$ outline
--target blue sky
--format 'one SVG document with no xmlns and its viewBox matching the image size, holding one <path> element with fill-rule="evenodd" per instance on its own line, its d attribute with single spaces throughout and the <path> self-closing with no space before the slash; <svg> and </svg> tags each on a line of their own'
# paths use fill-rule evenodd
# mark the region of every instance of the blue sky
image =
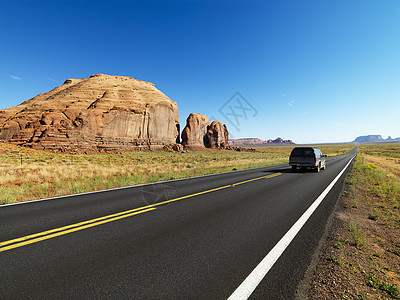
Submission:
<svg viewBox="0 0 400 300">
<path fill-rule="evenodd" d="M 47 91 L 61 84 L 68 78 L 83 78 L 98 73 L 127 76 L 153 82 L 162 92 L 178 103 L 181 127 L 185 125 L 187 116 L 192 112 L 205 114 L 209 119 L 218 119 L 227 124 L 232 138 L 255 137 L 265 139 L 280 137 L 300 143 L 345 142 L 367 133 L 400 138 L 400 0 L 371 1 L 337 1 L 333 0 L 303 1 L 137 1 L 6 1 L 0 0 L 0 109 L 16 105 L 36 95 Z M 242 96 L 239 100 L 236 93 Z"/>
</svg>

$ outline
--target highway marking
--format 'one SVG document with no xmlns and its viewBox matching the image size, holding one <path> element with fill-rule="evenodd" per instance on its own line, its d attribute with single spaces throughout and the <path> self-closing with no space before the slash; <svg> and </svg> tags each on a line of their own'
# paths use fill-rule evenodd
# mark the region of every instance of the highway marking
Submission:
<svg viewBox="0 0 400 300">
<path fill-rule="evenodd" d="M 158 206 L 189 198 L 208 193 L 251 182 L 256 180 L 272 178 L 281 175 L 281 173 L 276 173 L 267 175 L 244 181 L 211 189 L 196 193 L 149 205 L 142 207 L 121 212 L 97 218 L 73 224 L 49 230 L 14 239 L 2 242 L 0 242 L 0 252 L 9 250 L 31 244 L 49 239 L 74 232 L 100 225 L 136 215 L 150 211 L 155 210 L 157 205 Z"/>
<path fill-rule="evenodd" d="M 151 205 L 152 206 L 156 206 L 177 201 L 188 198 L 204 194 L 219 190 L 228 188 L 236 186 L 242 184 L 257 180 L 264 179 L 272 178 L 278 176 L 282 174 L 280 173 L 274 173 L 276 174 L 272 174 L 255 178 L 253 179 L 235 183 L 233 184 L 227 185 L 212 189 L 200 192 L 193 194 L 188 195 L 173 199 L 161 202 Z"/>
<path fill-rule="evenodd" d="M 138 209 L 134 209 L 114 214 L 94 219 L 81 222 L 50 230 L 22 237 L 7 241 L 3 242 L 0 242 L 0 247 L 2 247 L 6 245 L 30 239 L 40 236 L 46 235 L 76 227 L 82 226 L 88 224 L 100 221 L 118 216 L 128 214 L 136 211 L 143 210 L 143 208 L 136 208 Z"/>
<path fill-rule="evenodd" d="M 292 241 L 316 209 L 336 183 L 355 157 L 355 155 L 342 170 L 314 202 L 289 230 L 273 248 L 263 259 L 231 295 L 227 300 L 241 300 L 248 299 L 253 292 L 272 267 Z"/>
<path fill-rule="evenodd" d="M 12 244 L 8 246 L 2 247 L 0 248 L 0 252 L 6 251 L 12 249 L 27 245 L 38 242 L 56 237 L 70 233 L 78 231 L 103 224 L 106 223 L 118 220 L 124 218 L 154 210 L 157 208 L 148 208 L 150 209 L 143 210 L 120 216 L 109 219 L 104 220 L 94 223 L 89 224 L 82 226 L 59 232 L 43 236 L 38 238 L 32 239 L 22 242 L 16 244 Z"/>
</svg>

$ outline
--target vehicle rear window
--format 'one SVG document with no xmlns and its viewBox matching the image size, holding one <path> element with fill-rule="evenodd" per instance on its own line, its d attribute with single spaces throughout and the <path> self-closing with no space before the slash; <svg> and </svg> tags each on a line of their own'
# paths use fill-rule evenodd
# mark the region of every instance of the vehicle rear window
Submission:
<svg viewBox="0 0 400 300">
<path fill-rule="evenodd" d="M 294 148 L 291 154 L 292 157 L 314 157 L 314 153 L 313 149 L 309 148 Z"/>
<path fill-rule="evenodd" d="M 299 148 L 294 148 L 296 149 L 293 149 L 291 156 L 294 157 L 302 157 L 303 155 L 303 149 Z"/>
<path fill-rule="evenodd" d="M 307 157 L 314 157 L 314 151 L 311 149 L 304 149 L 304 156 Z"/>
</svg>

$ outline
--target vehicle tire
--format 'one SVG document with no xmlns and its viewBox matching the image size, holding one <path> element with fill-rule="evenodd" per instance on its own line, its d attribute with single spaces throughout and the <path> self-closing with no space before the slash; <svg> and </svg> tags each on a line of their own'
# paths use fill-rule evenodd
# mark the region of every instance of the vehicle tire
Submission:
<svg viewBox="0 0 400 300">
<path fill-rule="evenodd" d="M 297 172 L 297 166 L 292 166 L 292 172 Z"/>
<path fill-rule="evenodd" d="M 324 164 L 323 170 L 326 170 L 326 164 Z"/>
<path fill-rule="evenodd" d="M 319 163 L 318 165 L 315 169 L 316 172 L 320 172 L 321 166 Z"/>
</svg>

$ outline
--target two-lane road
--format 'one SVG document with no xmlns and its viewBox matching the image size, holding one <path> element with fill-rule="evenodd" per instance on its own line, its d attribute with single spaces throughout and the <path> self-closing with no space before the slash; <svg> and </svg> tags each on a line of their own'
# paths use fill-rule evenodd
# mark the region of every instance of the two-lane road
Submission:
<svg viewBox="0 0 400 300">
<path fill-rule="evenodd" d="M 347 166 L 356 153 L 355 148 L 347 154 L 328 159 L 327 168 L 319 173 L 309 172 L 293 173 L 287 164 L 142 186 L 106 191 L 0 207 L 0 299 L 210 299 L 245 298 L 246 293 L 255 299 L 293 299 L 298 285 L 303 278 L 341 189 L 345 172 L 338 176 Z M 299 229 L 294 236 L 282 247 L 295 226 Z M 299 221 L 304 213 L 310 213 L 303 223 L 299 226 Z M 276 259 L 272 263 L 268 253 L 275 253 Z M 318 198 L 322 201 L 319 205 L 314 204 Z M 271 266 L 265 271 L 264 264 Z M 319 197 L 325 191 L 326 197 Z M 317 206 L 310 212 L 309 207 Z M 331 184 L 335 178 L 337 184 Z"/>
</svg>

